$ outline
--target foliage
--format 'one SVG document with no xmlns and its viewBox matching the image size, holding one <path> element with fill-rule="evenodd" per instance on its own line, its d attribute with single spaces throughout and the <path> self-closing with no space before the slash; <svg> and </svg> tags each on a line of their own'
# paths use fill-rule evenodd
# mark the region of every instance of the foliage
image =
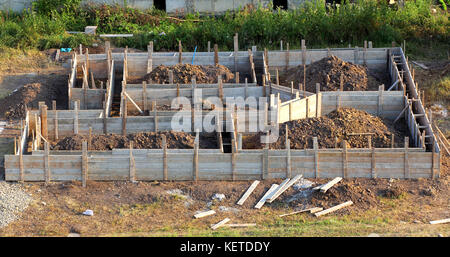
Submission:
<svg viewBox="0 0 450 257">
<path fill-rule="evenodd" d="M 278 48 L 280 40 L 290 43 L 291 48 L 298 47 L 302 38 L 307 40 L 308 47 L 332 47 L 352 45 L 361 45 L 364 40 L 372 41 L 376 46 L 390 45 L 392 41 L 400 42 L 404 40 L 426 42 L 430 40 L 449 45 L 449 15 L 446 11 L 431 12 L 432 0 L 406 1 L 403 8 L 393 5 L 388 5 L 386 1 L 360 0 L 331 5 L 325 4 L 324 0 L 312 0 L 293 10 L 273 10 L 271 6 L 245 7 L 218 17 L 195 14 L 186 14 L 180 18 L 168 17 L 166 13 L 153 9 L 143 11 L 117 5 L 82 4 L 80 0 L 38 0 L 33 3 L 33 8 L 20 14 L 0 13 L 0 46 L 20 48 L 35 48 L 44 49 L 56 47 L 73 47 L 80 43 L 88 44 L 93 42 L 93 38 L 83 35 L 69 35 L 64 31 L 83 31 L 85 26 L 90 25 L 98 26 L 97 33 L 134 33 L 134 38 L 121 38 L 114 41 L 115 45 L 145 49 L 151 39 L 155 42 L 155 50 L 177 50 L 178 40 L 182 41 L 183 49 L 192 50 L 197 46 L 200 51 L 205 50 L 208 42 L 217 43 L 221 50 L 230 50 L 233 46 L 233 34 L 239 33 L 239 45 L 243 48 L 249 48 L 253 45 L 270 48 Z"/>
</svg>

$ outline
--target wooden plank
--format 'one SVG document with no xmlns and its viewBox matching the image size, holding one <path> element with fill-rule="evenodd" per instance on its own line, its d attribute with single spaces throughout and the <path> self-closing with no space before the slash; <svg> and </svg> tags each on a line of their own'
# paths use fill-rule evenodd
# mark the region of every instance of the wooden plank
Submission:
<svg viewBox="0 0 450 257">
<path fill-rule="evenodd" d="M 272 200 L 273 198 L 277 193 L 277 192 L 281 191 L 286 184 L 290 181 L 290 178 L 288 178 L 284 180 L 271 194 L 269 194 L 266 200 L 266 202 L 271 202 L 271 198 Z"/>
<path fill-rule="evenodd" d="M 266 201 L 268 197 L 279 185 L 277 184 L 272 184 L 272 185 L 269 189 L 259 201 L 255 206 L 254 208 L 259 209 L 263 206 Z"/>
<path fill-rule="evenodd" d="M 216 213 L 214 210 L 208 210 L 210 211 L 201 212 L 197 214 L 194 215 L 194 216 L 196 219 L 212 215 Z"/>
<path fill-rule="evenodd" d="M 445 219 L 437 220 L 436 220 L 428 222 L 431 224 L 441 224 L 448 223 L 450 222 L 450 218 Z"/>
<path fill-rule="evenodd" d="M 332 207 L 316 213 L 314 215 L 317 217 L 330 213 L 345 207 L 352 205 L 353 203 L 352 201 L 349 201 L 342 203 L 338 205 Z"/>
<path fill-rule="evenodd" d="M 225 224 L 224 226 L 233 228 L 240 227 L 252 227 L 256 226 L 256 223 L 250 223 L 236 224 L 232 223 L 234 224 Z"/>
<path fill-rule="evenodd" d="M 261 181 L 255 180 L 250 186 L 244 194 L 237 203 L 239 205 L 243 205 L 243 204 L 245 201 L 250 195 L 254 190 L 256 187 L 260 182 Z"/>
<path fill-rule="evenodd" d="M 129 180 L 132 182 L 136 182 L 136 170 L 135 159 L 133 155 L 133 141 L 130 142 L 129 155 Z"/>
<path fill-rule="evenodd" d="M 211 226 L 212 229 L 214 230 L 220 227 L 225 225 L 226 223 L 230 221 L 230 220 L 229 218 L 225 218 L 225 219 L 216 224 Z"/>
<path fill-rule="evenodd" d="M 298 174 L 300 175 L 297 175 L 293 178 L 288 181 L 288 183 L 284 184 L 280 190 L 276 190 L 276 191 L 273 195 L 268 198 L 267 202 L 271 203 L 272 202 L 277 198 L 284 192 L 301 178 L 304 176 L 302 174 Z"/>
<path fill-rule="evenodd" d="M 327 190 L 342 180 L 342 177 L 336 177 L 336 178 L 318 187 L 319 188 L 315 187 L 314 189 L 317 189 L 321 191 L 319 192 L 326 193 Z"/>
<path fill-rule="evenodd" d="M 305 212 L 315 213 L 323 210 L 323 208 L 319 207 L 311 207 L 313 208 L 309 208 L 298 211 L 293 212 L 280 215 L 279 216 L 279 217 L 283 217 L 292 215 Z"/>
</svg>

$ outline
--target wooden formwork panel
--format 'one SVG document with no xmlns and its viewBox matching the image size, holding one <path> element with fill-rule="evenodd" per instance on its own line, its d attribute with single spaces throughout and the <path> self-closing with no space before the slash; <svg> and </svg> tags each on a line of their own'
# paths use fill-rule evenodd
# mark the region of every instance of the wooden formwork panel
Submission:
<svg viewBox="0 0 450 257">
<path fill-rule="evenodd" d="M 373 155 L 370 149 L 352 149 L 344 154 L 343 149 L 309 149 L 307 150 L 291 150 L 291 158 L 292 176 L 302 174 L 306 177 L 313 177 L 330 178 L 338 176 L 351 177 L 370 177 L 375 176 L 381 178 L 406 178 L 431 177 L 433 165 L 436 173 L 440 167 L 439 154 L 435 154 L 434 159 L 431 152 L 418 152 L 418 148 L 410 150 L 405 160 L 405 150 L 399 149 L 377 149 Z M 201 149 L 198 156 L 197 175 L 199 180 L 231 180 L 234 172 L 235 179 L 245 180 L 258 179 L 263 177 L 264 163 L 268 163 L 267 178 L 283 178 L 288 176 L 288 165 L 287 150 L 268 150 L 268 156 L 264 158 L 264 150 L 248 150 L 235 154 L 234 159 L 231 153 L 220 153 L 215 150 L 205 150 Z M 87 159 L 88 179 L 95 180 L 128 180 L 130 173 L 130 160 L 129 149 L 115 149 L 113 154 L 103 154 L 89 153 Z M 163 149 L 134 149 L 133 153 L 137 180 L 163 180 L 164 163 Z M 194 166 L 194 149 L 172 149 L 167 153 L 166 161 L 169 180 L 193 180 L 195 171 Z M 81 179 L 81 155 L 56 155 L 52 153 L 49 157 L 50 179 L 56 181 Z M 44 162 L 47 156 L 40 154 L 38 155 L 23 155 L 23 162 L 24 181 L 44 181 Z M 5 179 L 9 181 L 15 181 L 19 179 L 19 155 L 5 155 Z"/>
</svg>

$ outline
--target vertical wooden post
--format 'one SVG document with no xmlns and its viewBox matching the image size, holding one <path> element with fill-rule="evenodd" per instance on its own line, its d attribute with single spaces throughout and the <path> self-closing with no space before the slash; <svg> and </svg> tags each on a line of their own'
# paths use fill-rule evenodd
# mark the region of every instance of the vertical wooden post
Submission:
<svg viewBox="0 0 450 257">
<path fill-rule="evenodd" d="M 394 133 L 392 133 L 391 136 L 391 148 L 394 148 L 394 142 L 395 144 L 394 137 Z"/>
<path fill-rule="evenodd" d="M 151 73 L 153 64 L 153 59 L 152 61 L 153 55 L 153 41 L 150 41 L 148 47 L 148 51 L 147 68 L 147 73 Z"/>
<path fill-rule="evenodd" d="M 431 160 L 432 164 L 431 171 L 431 177 L 432 179 L 436 178 L 435 173 L 435 143 L 433 135 L 431 135 L 431 142 L 432 156 Z"/>
<path fill-rule="evenodd" d="M 234 71 L 237 72 L 238 70 L 238 63 L 237 65 L 238 57 L 238 33 L 236 33 L 234 37 Z"/>
<path fill-rule="evenodd" d="M 343 152 L 342 150 L 343 154 L 343 158 L 342 156 L 343 162 L 342 162 L 343 164 L 343 175 L 342 173 L 343 178 L 347 178 L 347 165 L 348 167 L 347 160 L 347 142 L 348 141 L 344 140 L 342 142 Z"/>
<path fill-rule="evenodd" d="M 239 72 L 236 72 L 235 75 L 235 81 L 238 85 L 239 81 L 239 76 L 240 76 Z"/>
<path fill-rule="evenodd" d="M 168 72 L 169 78 L 169 84 L 173 84 L 174 82 L 173 70 L 169 70 Z"/>
<path fill-rule="evenodd" d="M 292 178 L 291 160 L 291 154 L 290 143 L 290 139 L 287 138 L 286 141 L 286 155 L 287 153 L 286 162 L 287 160 L 286 167 L 287 167 L 286 172 L 286 177 L 288 178 Z"/>
<path fill-rule="evenodd" d="M 367 63 L 367 42 L 365 39 L 364 44 L 363 59 L 364 64 L 366 67 Z"/>
<path fill-rule="evenodd" d="M 154 115 L 153 114 L 154 118 L 154 126 L 155 132 L 158 132 L 158 119 L 157 112 L 156 101 L 153 101 L 152 103 L 152 107 Z"/>
<path fill-rule="evenodd" d="M 56 102 L 54 99 L 52 102 L 52 108 L 55 114 L 54 117 L 54 136 L 57 141 L 59 139 L 58 122 L 58 112 L 56 108 Z"/>
<path fill-rule="evenodd" d="M 194 145 L 193 167 L 193 179 L 194 181 L 198 181 L 198 173 L 199 169 L 198 165 L 199 143 L 198 138 L 197 136 Z"/>
<path fill-rule="evenodd" d="M 376 167 L 375 151 L 375 147 L 372 147 L 371 156 L 371 177 L 373 178 L 377 178 Z"/>
<path fill-rule="evenodd" d="M 304 38 L 303 40 L 302 38 L 301 43 L 302 56 L 303 72 L 303 81 L 304 91 L 306 91 L 306 46 Z M 305 98 L 305 94 L 304 92 L 304 96 Z"/>
<path fill-rule="evenodd" d="M 219 60 L 218 49 L 218 45 L 216 44 L 214 44 L 214 64 L 215 66 L 219 64 Z"/>
<path fill-rule="evenodd" d="M 231 147 L 232 151 L 231 156 L 231 175 L 233 181 L 237 180 L 236 179 L 236 155 L 238 151 L 237 150 L 235 146 L 236 144 L 235 139 L 231 139 Z"/>
<path fill-rule="evenodd" d="M 130 141 L 129 156 L 129 180 L 132 182 L 136 182 L 136 177 L 135 160 L 133 154 L 133 141 Z"/>
<path fill-rule="evenodd" d="M 51 180 L 51 175 L 49 159 L 49 144 L 48 142 L 44 142 L 44 170 L 45 184 L 48 184 Z"/>
<path fill-rule="evenodd" d="M 309 97 L 304 99 L 306 99 L 305 107 L 306 113 L 306 118 L 309 118 Z"/>
<path fill-rule="evenodd" d="M 319 160 L 318 145 L 318 141 L 317 137 L 313 137 L 313 141 L 314 157 L 314 162 L 315 178 L 319 178 L 320 177 L 319 166 Z"/>
<path fill-rule="evenodd" d="M 380 85 L 379 87 L 378 100 L 378 116 L 382 116 L 381 115 L 383 111 L 383 107 L 384 101 L 383 97 L 384 85 Z"/>
<path fill-rule="evenodd" d="M 290 89 L 291 96 L 291 100 L 294 96 L 294 83 L 295 82 L 291 81 L 291 91 Z"/>
<path fill-rule="evenodd" d="M 166 137 L 163 133 L 161 136 L 162 137 L 162 141 L 163 157 L 163 178 L 164 180 L 168 180 L 168 173 L 167 156 L 167 146 Z"/>
<path fill-rule="evenodd" d="M 276 85 L 279 85 L 279 71 L 280 70 L 276 69 Z"/>
<path fill-rule="evenodd" d="M 86 184 L 88 172 L 88 164 L 87 147 L 87 143 L 84 139 L 82 142 L 82 165 L 81 174 L 82 186 L 86 188 Z"/>
<path fill-rule="evenodd" d="M 22 146 L 20 139 L 18 143 L 19 145 L 19 176 L 19 180 L 20 182 L 24 182 L 24 171 L 23 154 L 23 144 Z M 22 138 L 22 134 L 21 137 L 19 138 Z"/>
<path fill-rule="evenodd" d="M 372 147 L 372 139 L 371 135 L 368 135 L 367 139 L 368 141 L 368 148 L 371 149 Z"/>
<path fill-rule="evenodd" d="M 39 106 L 41 110 L 40 109 L 41 119 L 41 135 L 46 139 L 48 139 L 48 132 L 47 111 L 47 107 L 46 105 L 43 105 Z"/>
<path fill-rule="evenodd" d="M 289 66 L 290 56 L 289 47 L 289 43 L 286 43 L 286 49 L 285 64 L 285 70 L 288 70 Z"/>
<path fill-rule="evenodd" d="M 316 112 L 315 110 L 316 117 L 320 117 L 321 115 L 321 102 L 320 104 L 321 99 L 320 88 L 320 84 L 318 83 L 316 83 Z"/>
<path fill-rule="evenodd" d="M 92 127 L 89 127 L 88 142 L 88 151 L 92 149 L 91 147 L 92 141 Z"/>
<path fill-rule="evenodd" d="M 97 87 L 95 83 L 93 71 L 92 73 L 91 71 L 90 76 L 91 74 L 91 79 L 92 89 L 97 89 Z"/>
<path fill-rule="evenodd" d="M 268 178 L 269 170 L 269 148 L 267 143 L 264 147 L 262 158 L 262 179 L 266 179 Z"/>
<path fill-rule="evenodd" d="M 181 64 L 182 64 L 182 47 L 181 40 L 179 40 L 179 56 L 178 63 Z"/>
<path fill-rule="evenodd" d="M 142 94 L 143 102 L 143 110 L 145 113 L 148 109 L 148 105 L 147 92 L 147 85 L 145 81 L 142 82 L 143 86 L 143 96 Z"/>
<path fill-rule="evenodd" d="M 405 137 L 404 142 L 404 178 L 405 178 L 409 179 L 410 177 L 409 162 L 408 155 L 409 141 L 409 137 Z"/>
<path fill-rule="evenodd" d="M 74 134 L 78 134 L 79 132 L 78 116 L 79 100 L 78 100 L 74 102 L 74 110 L 75 108 L 74 117 Z"/>
<path fill-rule="evenodd" d="M 248 80 L 249 79 L 245 78 L 245 83 L 244 94 L 245 100 L 248 96 Z"/>
<path fill-rule="evenodd" d="M 127 133 L 126 129 L 127 117 L 127 98 L 122 94 L 123 103 L 123 107 L 122 124 L 122 135 L 124 135 L 124 137 Z"/>
<path fill-rule="evenodd" d="M 103 132 L 106 136 L 107 132 L 107 118 L 106 103 L 107 102 L 103 101 Z"/>
</svg>

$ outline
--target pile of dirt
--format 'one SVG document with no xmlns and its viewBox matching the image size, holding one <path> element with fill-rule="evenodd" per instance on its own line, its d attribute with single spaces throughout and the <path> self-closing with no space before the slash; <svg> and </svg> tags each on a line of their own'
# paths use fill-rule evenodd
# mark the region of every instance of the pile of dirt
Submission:
<svg viewBox="0 0 450 257">
<path fill-rule="evenodd" d="M 162 84 L 169 84 L 169 70 L 173 70 L 173 77 L 174 83 L 186 84 L 190 84 L 193 77 L 195 76 L 196 80 L 196 83 L 203 84 L 213 83 L 217 83 L 218 76 L 221 75 L 223 83 L 228 83 L 234 81 L 234 74 L 226 67 L 220 64 L 216 65 L 202 65 L 180 64 L 175 64 L 177 65 L 171 66 L 160 65 L 153 69 L 152 72 L 144 76 L 141 80 L 147 81 L 151 79 L 153 83 Z M 133 82 L 136 83 L 137 81 Z"/>
<path fill-rule="evenodd" d="M 125 136 L 116 134 L 102 135 L 93 135 L 91 138 L 91 143 L 90 150 L 111 150 L 114 148 L 129 148 L 131 140 L 133 143 L 133 147 L 136 149 L 162 149 L 162 135 L 166 135 L 167 148 L 178 149 L 190 149 L 194 147 L 195 136 L 184 132 L 145 132 L 143 133 L 129 134 Z M 81 150 L 83 140 L 88 141 L 89 137 L 84 135 L 75 135 L 73 136 L 69 136 L 62 139 L 57 142 L 52 142 L 52 150 Z M 206 135 L 200 135 L 200 148 L 216 148 L 216 142 Z"/>
<path fill-rule="evenodd" d="M 325 193 L 320 192 L 319 190 L 315 190 L 311 195 L 311 197 L 309 200 L 311 206 L 320 206 L 325 209 L 325 208 L 329 208 L 344 202 L 351 200 L 355 206 L 359 209 L 366 210 L 378 205 L 379 201 L 377 198 L 377 193 L 365 187 L 355 183 L 349 182 L 338 184 L 331 188 Z M 340 211 L 343 212 L 348 211 L 348 209 L 344 209 Z"/>
<path fill-rule="evenodd" d="M 378 90 L 378 86 L 384 83 L 383 79 L 377 78 L 369 74 L 367 67 L 343 61 L 343 60 L 333 55 L 310 64 L 311 65 L 306 66 L 306 90 L 310 92 L 316 92 L 316 83 L 320 83 L 321 86 L 320 91 L 336 91 L 340 89 L 341 77 L 342 76 L 344 91 Z M 295 86 L 303 82 L 304 74 L 303 65 L 301 65 L 288 69 L 280 78 L 284 86 L 290 86 L 291 81 L 293 81 Z"/>
<path fill-rule="evenodd" d="M 406 136 L 406 129 L 404 125 L 398 124 L 395 127 L 391 122 L 372 115 L 366 112 L 352 108 L 340 108 L 320 118 L 308 118 L 287 122 L 280 124 L 278 140 L 274 143 L 269 144 L 271 149 L 285 149 L 285 144 L 286 124 L 288 128 L 288 134 L 291 149 L 297 149 L 312 148 L 312 138 L 317 136 L 319 148 L 335 148 L 336 136 L 338 139 L 338 147 L 340 147 L 343 140 L 347 141 L 349 147 L 356 148 L 363 148 L 368 147 L 368 139 L 367 135 L 352 135 L 352 133 L 371 133 L 372 141 L 372 145 L 378 148 L 391 146 L 391 134 L 394 134 L 395 145 L 403 145 L 404 136 Z M 260 141 L 260 136 L 264 134 L 262 132 L 255 135 L 247 137 L 243 139 L 243 146 L 248 149 L 255 148 L 262 148 L 263 146 Z"/>
<path fill-rule="evenodd" d="M 45 101 L 46 104 L 50 109 L 52 105 L 52 100 L 57 100 L 57 104 L 61 105 L 67 102 L 67 88 L 61 87 L 56 84 L 50 84 L 44 85 L 40 83 L 30 83 L 32 84 L 27 84 L 15 91 L 11 94 L 0 101 L 0 116 L 9 120 L 15 120 L 24 119 L 26 116 L 26 108 L 38 108 L 38 101 Z"/>
</svg>

